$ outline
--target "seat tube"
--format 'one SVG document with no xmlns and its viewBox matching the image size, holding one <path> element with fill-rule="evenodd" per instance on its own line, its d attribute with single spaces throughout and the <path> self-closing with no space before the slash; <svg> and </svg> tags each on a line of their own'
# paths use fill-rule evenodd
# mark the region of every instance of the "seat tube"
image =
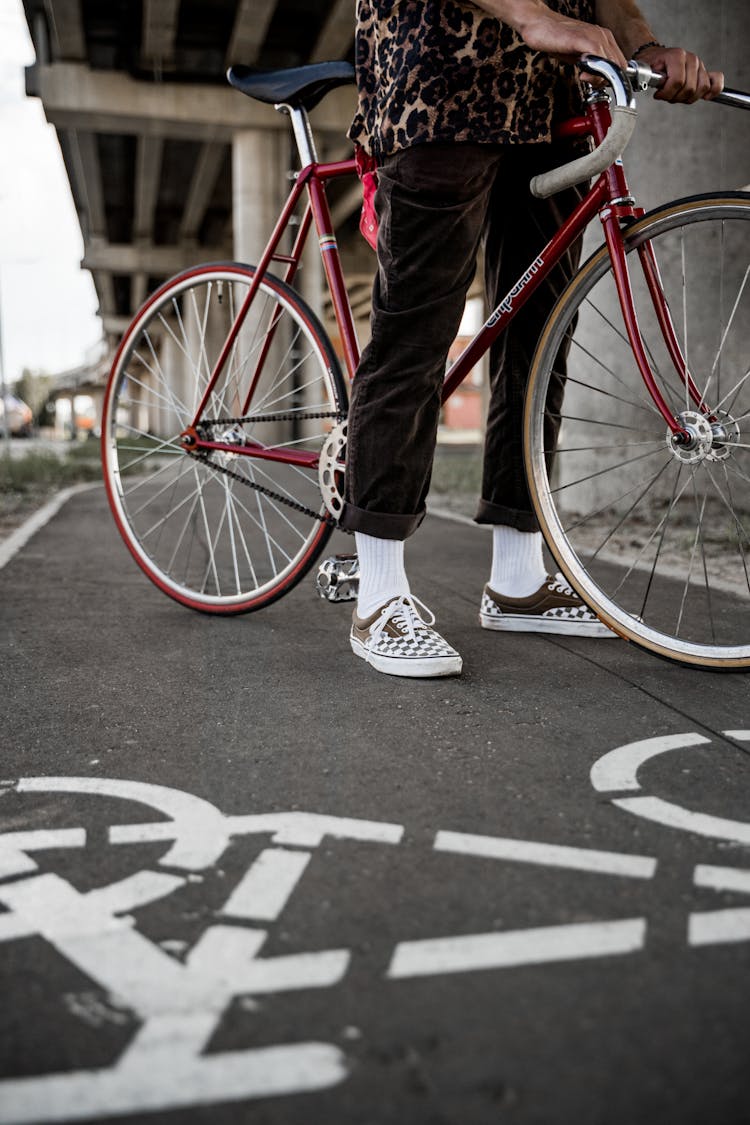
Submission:
<svg viewBox="0 0 750 1125">
<path fill-rule="evenodd" d="M 324 269 L 334 308 L 335 317 L 341 336 L 347 370 L 350 378 L 354 376 L 359 360 L 359 346 L 354 327 L 350 303 L 346 289 L 336 238 L 324 186 L 318 178 L 313 176 L 309 183 L 310 202 L 319 240 Z"/>
</svg>

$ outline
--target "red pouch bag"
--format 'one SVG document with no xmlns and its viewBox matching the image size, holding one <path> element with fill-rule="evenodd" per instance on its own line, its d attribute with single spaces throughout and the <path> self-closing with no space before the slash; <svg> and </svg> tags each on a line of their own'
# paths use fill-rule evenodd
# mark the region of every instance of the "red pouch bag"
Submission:
<svg viewBox="0 0 750 1125">
<path fill-rule="evenodd" d="M 377 164 L 374 158 L 365 152 L 358 144 L 355 148 L 355 158 L 358 175 L 363 187 L 363 203 L 361 212 L 359 228 L 361 233 L 370 246 L 375 250 L 377 246 L 378 222 L 375 210 L 374 199 L 377 186 Z"/>
</svg>

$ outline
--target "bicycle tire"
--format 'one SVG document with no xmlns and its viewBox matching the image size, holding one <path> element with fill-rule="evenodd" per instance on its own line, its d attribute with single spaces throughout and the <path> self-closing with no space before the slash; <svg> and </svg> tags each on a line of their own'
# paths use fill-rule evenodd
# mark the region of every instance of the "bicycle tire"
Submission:
<svg viewBox="0 0 750 1125">
<path fill-rule="evenodd" d="M 637 367 L 622 322 L 606 246 L 592 253 L 561 295 L 540 338 L 530 372 L 524 419 L 525 467 L 533 504 L 548 546 L 565 577 L 597 615 L 619 635 L 656 655 L 687 665 L 712 670 L 747 669 L 750 665 L 750 348 L 747 334 L 750 306 L 750 193 L 733 192 L 684 198 L 650 212 L 628 228 L 625 240 L 641 332 L 661 391 L 674 415 L 688 418 L 701 432 L 700 446 L 689 454 L 670 445 L 668 428 L 649 395 Z M 653 247 L 679 343 L 709 410 L 701 423 L 670 359 L 638 263 L 638 247 Z M 567 350 L 567 373 L 561 360 Z M 564 391 L 561 407 L 554 400 Z"/>
<path fill-rule="evenodd" d="M 117 526 L 134 560 L 162 592 L 191 609 L 222 615 L 256 611 L 284 595 L 305 576 L 321 553 L 333 529 L 321 495 L 316 466 L 285 464 L 244 455 L 211 451 L 202 461 L 180 444 L 180 435 L 192 422 L 216 360 L 255 275 L 256 267 L 235 263 L 211 263 L 185 271 L 163 284 L 139 311 L 116 352 L 106 390 L 103 409 L 102 452 L 106 491 Z M 300 450 L 317 454 L 334 426 L 347 414 L 347 389 L 334 349 L 317 317 L 296 291 L 271 274 L 264 275 L 200 422 L 209 441 Z"/>
</svg>

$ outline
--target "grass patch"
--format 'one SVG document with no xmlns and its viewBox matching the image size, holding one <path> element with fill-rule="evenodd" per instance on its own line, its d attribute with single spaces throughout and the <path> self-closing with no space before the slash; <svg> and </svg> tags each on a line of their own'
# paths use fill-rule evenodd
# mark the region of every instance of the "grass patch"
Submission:
<svg viewBox="0 0 750 1125">
<path fill-rule="evenodd" d="M 33 450 L 20 457 L 10 457 L 0 454 L 0 494 L 32 491 L 40 487 L 51 488 L 61 488 L 71 484 L 102 479 L 98 445 L 94 448 L 90 450 L 85 446 L 81 445 L 59 455 L 55 452 Z"/>
<path fill-rule="evenodd" d="M 60 448 L 60 452 L 48 450 L 33 450 L 9 457 L 0 448 L 0 536 L 9 533 L 59 490 L 74 484 L 101 480 L 102 476 L 98 442 L 92 441 Z"/>
</svg>

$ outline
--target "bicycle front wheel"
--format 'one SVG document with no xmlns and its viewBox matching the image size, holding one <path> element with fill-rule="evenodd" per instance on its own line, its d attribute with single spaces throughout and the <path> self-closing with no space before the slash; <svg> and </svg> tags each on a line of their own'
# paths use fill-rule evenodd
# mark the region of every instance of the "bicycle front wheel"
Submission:
<svg viewBox="0 0 750 1125">
<path fill-rule="evenodd" d="M 676 446 L 639 373 L 623 324 L 607 249 L 593 253 L 561 296 L 540 340 L 530 375 L 525 414 L 526 469 L 533 501 L 547 542 L 565 576 L 600 617 L 620 635 L 661 656 L 708 669 L 750 668 L 750 196 L 742 192 L 680 200 L 647 215 L 628 230 L 626 246 L 637 314 L 648 357 L 661 392 L 674 417 L 695 435 L 691 447 Z M 706 408 L 700 411 L 665 340 L 639 259 L 647 256 L 649 246 L 655 257 L 679 347 Z"/>
<path fill-rule="evenodd" d="M 254 267 L 220 263 L 188 271 L 163 285 L 138 314 L 116 354 L 105 397 L 102 442 L 105 483 L 116 523 L 137 564 L 164 593 L 190 608 L 219 614 L 242 613 L 263 607 L 290 590 L 311 568 L 332 532 L 332 521 L 321 498 L 316 455 L 347 410 L 346 386 L 333 348 L 317 318 L 292 289 L 271 275 L 264 275 L 195 428 L 200 438 L 217 448 L 190 451 L 182 440 L 205 396 L 210 377 L 255 276 Z"/>
</svg>

